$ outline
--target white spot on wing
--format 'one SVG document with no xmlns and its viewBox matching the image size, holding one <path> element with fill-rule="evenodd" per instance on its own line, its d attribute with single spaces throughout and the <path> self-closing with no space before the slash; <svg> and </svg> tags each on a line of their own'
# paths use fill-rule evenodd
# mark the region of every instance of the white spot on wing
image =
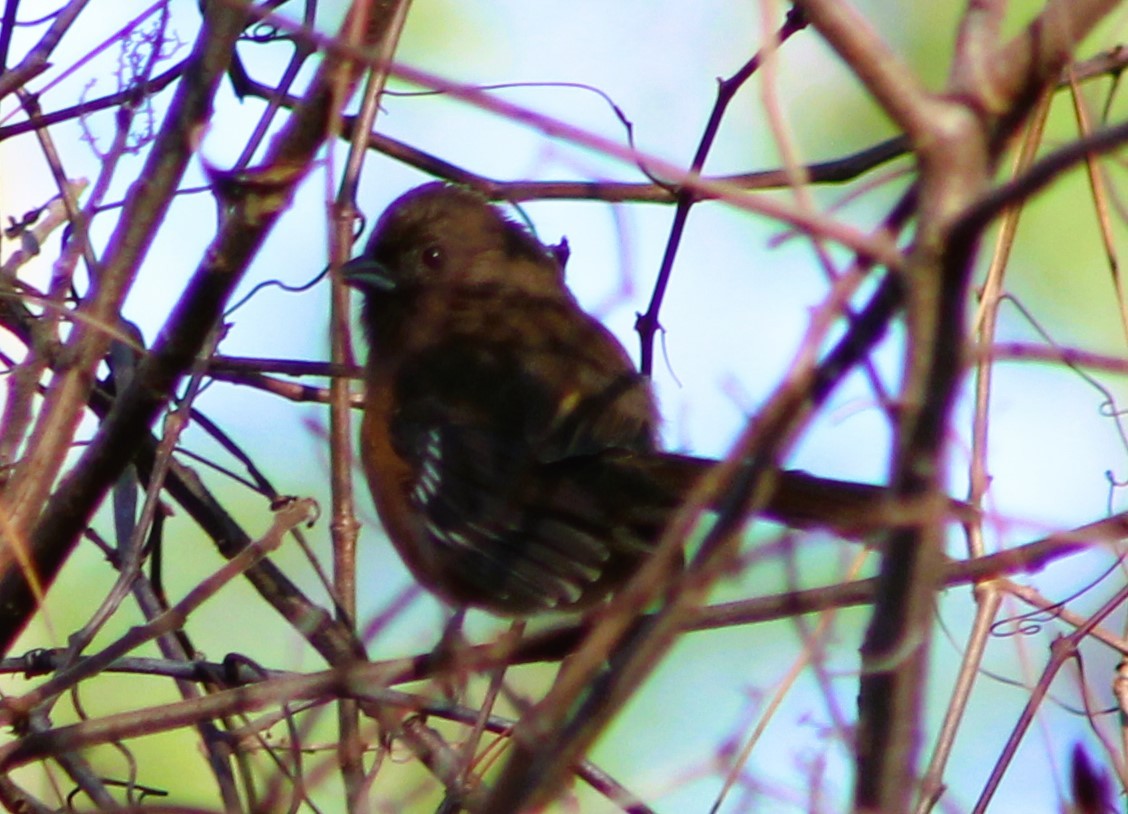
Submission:
<svg viewBox="0 0 1128 814">
<path fill-rule="evenodd" d="M 441 434 L 439 429 L 431 429 L 426 434 L 422 448 L 417 481 L 412 489 L 411 494 L 418 507 L 424 508 L 437 496 L 442 485 L 442 465 Z"/>
</svg>

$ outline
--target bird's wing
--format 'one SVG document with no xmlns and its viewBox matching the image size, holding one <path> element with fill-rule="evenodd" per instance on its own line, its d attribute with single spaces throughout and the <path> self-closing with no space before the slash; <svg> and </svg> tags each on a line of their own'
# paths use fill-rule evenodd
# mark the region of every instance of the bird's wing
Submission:
<svg viewBox="0 0 1128 814">
<path fill-rule="evenodd" d="M 546 370 L 529 364 L 528 347 L 518 359 L 488 348 L 446 344 L 418 357 L 397 375 L 392 438 L 397 451 L 415 473 L 408 497 L 426 520 L 424 532 L 441 552 L 431 559 L 457 587 L 453 599 L 480 604 L 503 604 L 510 613 L 580 605 L 593 601 L 638 564 L 662 523 L 670 501 L 630 465 L 631 456 L 651 454 L 651 429 L 638 410 L 638 379 L 621 375 L 608 376 L 606 387 L 593 389 L 577 376 L 545 377 Z"/>
</svg>

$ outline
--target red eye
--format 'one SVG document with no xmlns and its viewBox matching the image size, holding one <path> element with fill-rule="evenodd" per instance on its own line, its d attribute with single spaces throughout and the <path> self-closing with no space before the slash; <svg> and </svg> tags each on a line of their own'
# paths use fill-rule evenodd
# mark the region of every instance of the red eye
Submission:
<svg viewBox="0 0 1128 814">
<path fill-rule="evenodd" d="M 425 248 L 422 253 L 421 258 L 424 265 L 432 271 L 436 271 L 443 265 L 443 254 L 440 248 L 434 244 Z"/>
</svg>

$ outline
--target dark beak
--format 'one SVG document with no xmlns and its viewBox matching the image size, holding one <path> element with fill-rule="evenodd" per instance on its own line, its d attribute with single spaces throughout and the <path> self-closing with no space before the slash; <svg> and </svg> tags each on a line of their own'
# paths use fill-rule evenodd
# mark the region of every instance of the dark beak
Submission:
<svg viewBox="0 0 1128 814">
<path fill-rule="evenodd" d="M 370 258 L 359 256 L 347 262 L 341 267 L 342 279 L 345 284 L 362 290 L 378 293 L 387 293 L 395 290 L 396 286 L 386 267 L 380 263 Z"/>
</svg>

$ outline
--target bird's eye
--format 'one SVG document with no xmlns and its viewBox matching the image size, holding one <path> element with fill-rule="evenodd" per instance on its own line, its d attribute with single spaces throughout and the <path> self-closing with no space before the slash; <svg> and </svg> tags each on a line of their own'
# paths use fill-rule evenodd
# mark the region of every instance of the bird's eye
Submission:
<svg viewBox="0 0 1128 814">
<path fill-rule="evenodd" d="M 442 250 L 436 245 L 429 245 L 423 251 L 421 257 L 423 263 L 429 270 L 436 271 L 442 266 L 444 258 Z"/>
</svg>

